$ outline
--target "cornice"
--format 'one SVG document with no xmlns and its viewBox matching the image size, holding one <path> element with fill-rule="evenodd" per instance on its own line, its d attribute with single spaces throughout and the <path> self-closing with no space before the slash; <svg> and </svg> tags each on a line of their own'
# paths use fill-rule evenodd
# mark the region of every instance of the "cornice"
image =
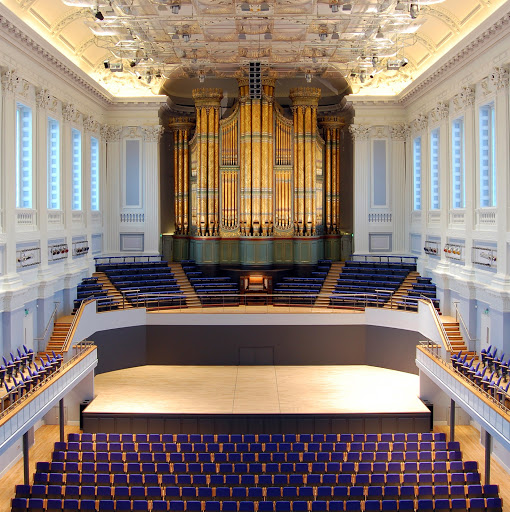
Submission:
<svg viewBox="0 0 510 512">
<path fill-rule="evenodd" d="M 41 37 L 37 34 L 21 20 L 16 17 L 16 22 L 9 18 L 14 15 L 7 8 L 0 5 L 0 31 L 28 52 L 27 54 L 59 75 L 71 81 L 74 86 L 93 97 L 104 105 L 112 105 L 114 102 L 112 97 L 101 88 L 81 70 L 56 49 L 52 47 L 51 50 L 36 39 Z M 33 36 L 29 33 L 33 32 Z M 69 61 L 68 65 L 65 61 Z"/>
<path fill-rule="evenodd" d="M 433 86 L 437 86 L 438 82 L 443 81 L 457 70 L 460 66 L 464 66 L 468 60 L 480 53 L 488 46 L 493 45 L 504 33 L 510 29 L 510 12 L 507 11 L 488 27 L 470 41 L 466 41 L 469 37 L 462 39 L 456 46 L 465 45 L 451 57 L 447 59 L 448 54 L 431 67 L 426 73 L 417 79 L 405 90 L 399 95 L 398 102 L 403 105 L 406 106 L 413 101 L 419 96 L 425 93 Z"/>
</svg>

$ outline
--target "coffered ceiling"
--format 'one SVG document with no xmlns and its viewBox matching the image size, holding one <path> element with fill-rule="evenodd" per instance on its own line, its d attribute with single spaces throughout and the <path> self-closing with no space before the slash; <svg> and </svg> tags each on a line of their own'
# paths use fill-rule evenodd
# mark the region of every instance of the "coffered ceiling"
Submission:
<svg viewBox="0 0 510 512">
<path fill-rule="evenodd" d="M 187 78 L 203 83 L 221 78 L 233 78 L 247 74 L 250 60 L 260 62 L 264 74 L 287 80 L 296 76 L 300 81 L 344 83 L 353 93 L 363 95 L 396 95 L 506 1 L 504 0 L 421 0 L 254 0 L 250 1 L 226 0 L 3 0 L 4 4 L 112 94 L 119 97 L 152 95 L 167 91 L 172 80 Z"/>
</svg>

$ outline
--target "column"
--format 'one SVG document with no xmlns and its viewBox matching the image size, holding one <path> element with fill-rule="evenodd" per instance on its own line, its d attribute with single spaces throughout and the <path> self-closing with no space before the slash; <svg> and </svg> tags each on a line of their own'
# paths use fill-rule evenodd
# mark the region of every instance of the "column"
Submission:
<svg viewBox="0 0 510 512">
<path fill-rule="evenodd" d="M 321 93 L 320 89 L 308 87 L 291 88 L 289 96 L 293 104 L 292 108 L 294 119 L 295 154 L 294 169 L 295 235 L 304 236 L 315 236 L 315 220 L 314 203 L 316 176 L 317 107 Z"/>
<path fill-rule="evenodd" d="M 4 177 L 2 185 L 2 225 L 6 238 L 4 257 L 5 261 L 5 274 L 2 279 L 3 288 L 16 287 L 20 280 L 16 268 L 16 168 L 13 164 L 16 160 L 16 103 L 15 92 L 20 79 L 13 70 L 8 70 L 1 75 L 2 89 L 2 127 L 3 147 L 1 155 L 1 170 Z"/>
<path fill-rule="evenodd" d="M 160 250 L 159 243 L 160 239 L 159 192 L 159 153 L 158 146 L 160 137 L 162 133 L 162 127 L 158 125 L 141 128 L 144 147 L 143 150 L 143 167 L 145 170 L 145 184 L 144 193 L 145 221 L 144 252 L 151 254 L 159 254 Z"/>
<path fill-rule="evenodd" d="M 508 249 L 507 235 L 510 220 L 508 216 L 509 198 L 508 187 L 510 186 L 509 179 L 509 164 L 510 154 L 508 142 L 510 136 L 509 117 L 510 113 L 509 104 L 509 70 L 497 66 L 489 76 L 492 85 L 496 90 L 495 104 L 496 122 L 495 136 L 496 140 L 497 195 L 496 199 L 497 241 L 497 273 L 494 280 L 501 286 L 509 287 L 510 262 L 508 256 Z"/>
<path fill-rule="evenodd" d="M 390 126 L 389 131 L 391 140 L 390 143 L 390 152 L 391 170 L 390 168 L 392 189 L 391 193 L 392 201 L 392 249 L 394 253 L 402 254 L 406 252 L 405 210 L 405 201 L 406 151 L 406 143 L 409 133 L 409 127 L 404 124 Z"/>
<path fill-rule="evenodd" d="M 220 102 L 223 96 L 221 89 L 211 88 L 195 89 L 191 92 L 195 101 L 197 123 L 196 127 L 197 135 L 197 225 L 198 236 L 216 236 L 219 232 L 219 192 L 218 188 L 219 184 L 219 112 Z"/>
<path fill-rule="evenodd" d="M 248 78 L 238 79 L 239 91 L 240 113 L 240 130 L 239 153 L 239 170 L 240 192 L 240 226 L 242 235 L 249 236 L 253 234 L 252 229 L 252 172 L 251 141 L 252 101 L 249 97 L 249 93 Z"/>
<path fill-rule="evenodd" d="M 121 183 L 120 170 L 120 162 L 121 150 L 120 135 L 122 130 L 122 126 L 113 126 L 105 125 L 101 127 L 101 136 L 106 144 L 106 183 L 105 200 L 106 206 L 104 210 L 105 220 L 104 224 L 105 229 L 104 252 L 108 254 L 118 254 L 120 251 L 120 199 L 119 184 Z"/>
<path fill-rule="evenodd" d="M 76 118 L 76 112 L 73 104 L 62 104 L 62 119 L 61 150 L 62 154 L 61 185 L 61 198 L 62 204 L 61 208 L 64 213 L 64 223 L 66 231 L 66 241 L 69 251 L 65 261 L 66 269 L 69 270 L 72 264 L 72 204 L 72 124 Z M 83 139 L 82 141 L 82 149 L 83 147 Z"/>
<path fill-rule="evenodd" d="M 263 86 L 262 105 L 261 136 L 261 221 L 262 235 L 266 236 L 271 235 L 274 223 L 273 200 L 273 143 L 274 131 L 273 115 L 274 93 L 274 86 L 275 80 L 271 78 L 265 78 L 261 81 Z"/>
<path fill-rule="evenodd" d="M 174 204 L 175 214 L 175 233 L 181 235 L 187 235 L 189 232 L 189 223 L 188 219 L 189 205 L 189 200 L 188 196 L 189 184 L 188 160 L 189 150 L 188 142 L 189 138 L 189 134 L 193 126 L 193 122 L 191 118 L 180 118 L 171 118 L 169 121 L 169 127 L 173 134 L 174 168 L 174 180 L 175 200 Z"/>
<path fill-rule="evenodd" d="M 370 126 L 353 124 L 348 128 L 354 140 L 354 164 L 353 168 L 354 176 L 354 196 L 356 199 L 354 203 L 354 253 L 361 254 L 367 254 L 369 250 L 368 229 L 368 213 L 370 201 L 370 144 L 369 140 Z"/>
</svg>

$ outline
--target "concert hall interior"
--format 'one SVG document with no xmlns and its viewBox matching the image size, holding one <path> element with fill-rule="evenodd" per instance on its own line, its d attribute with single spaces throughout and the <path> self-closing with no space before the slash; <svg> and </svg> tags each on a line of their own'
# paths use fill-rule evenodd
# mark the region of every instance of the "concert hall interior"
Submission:
<svg viewBox="0 0 510 512">
<path fill-rule="evenodd" d="M 1 0 L 0 17 L 0 512 L 296 512 L 503 511 L 510 499 L 510 0 Z"/>
</svg>

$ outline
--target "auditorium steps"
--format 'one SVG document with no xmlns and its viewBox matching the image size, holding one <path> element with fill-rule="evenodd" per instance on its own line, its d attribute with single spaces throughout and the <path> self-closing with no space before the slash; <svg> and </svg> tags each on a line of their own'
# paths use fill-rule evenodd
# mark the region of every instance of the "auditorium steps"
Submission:
<svg viewBox="0 0 510 512">
<path fill-rule="evenodd" d="M 201 307 L 201 303 L 193 288 L 184 272 L 180 263 L 170 263 L 167 265 L 171 268 L 178 285 L 185 295 L 186 299 L 186 303 L 187 307 Z"/>
<path fill-rule="evenodd" d="M 333 291 L 338 278 L 342 270 L 345 265 L 345 262 L 333 262 L 330 268 L 327 276 L 321 288 L 320 293 L 317 298 L 315 302 L 315 306 L 322 307 L 328 307 L 330 302 L 330 297 Z"/>
<path fill-rule="evenodd" d="M 447 318 L 443 319 L 443 325 L 447 336 L 451 344 L 453 353 L 457 353 L 461 350 L 463 354 L 468 354 L 468 357 L 472 357 L 476 356 L 476 352 L 469 351 L 464 339 L 461 333 L 460 328 L 459 322 L 455 321 L 451 316 Z"/>
<path fill-rule="evenodd" d="M 123 300 L 123 296 L 120 292 L 112 283 L 108 277 L 104 272 L 95 272 L 91 275 L 97 279 L 98 284 L 102 284 L 103 290 L 107 290 L 107 297 L 116 302 L 118 302 L 119 309 L 130 309 L 134 307 L 128 302 Z"/>
<path fill-rule="evenodd" d="M 62 353 L 68 333 L 71 327 L 72 323 L 72 317 L 68 316 L 58 319 L 54 324 L 53 331 L 50 337 L 45 350 L 38 353 L 38 357 L 41 357 L 43 355 L 48 355 L 52 356 L 52 350 L 56 353 Z"/>
<path fill-rule="evenodd" d="M 395 291 L 392 297 L 392 300 L 384 305 L 384 308 L 389 309 L 396 306 L 394 304 L 404 300 L 408 293 L 412 288 L 413 283 L 417 283 L 417 278 L 421 275 L 416 271 L 410 271 L 406 277 L 399 288 Z"/>
</svg>

